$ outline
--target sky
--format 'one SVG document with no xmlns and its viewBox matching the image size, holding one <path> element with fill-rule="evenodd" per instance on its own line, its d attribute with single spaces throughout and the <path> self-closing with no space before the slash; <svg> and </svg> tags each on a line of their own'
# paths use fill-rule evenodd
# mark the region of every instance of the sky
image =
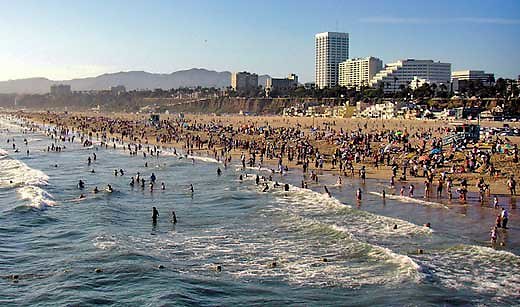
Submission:
<svg viewBox="0 0 520 307">
<path fill-rule="evenodd" d="M 45 77 L 56 80 L 96 76 L 105 73 L 134 70 L 163 73 L 192 68 L 203 68 L 220 71 L 249 71 L 279 77 L 295 72 L 305 82 L 314 80 L 314 35 L 319 32 L 332 31 L 348 32 L 350 37 L 350 57 L 376 56 L 387 63 L 406 58 L 429 59 L 452 63 L 452 70 L 475 69 L 495 73 L 496 77 L 516 78 L 520 73 L 520 0 L 442 0 L 432 1 L 374 0 L 368 1 L 298 0 L 188 0 L 178 1 L 90 0 L 76 1 L 26 0 L 22 1 L 0 0 L 0 80 L 36 77 Z"/>
</svg>

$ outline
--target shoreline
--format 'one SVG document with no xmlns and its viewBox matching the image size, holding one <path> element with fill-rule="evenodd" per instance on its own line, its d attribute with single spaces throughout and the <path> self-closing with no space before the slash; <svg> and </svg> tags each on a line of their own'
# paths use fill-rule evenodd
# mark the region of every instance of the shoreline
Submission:
<svg viewBox="0 0 520 307">
<path fill-rule="evenodd" d="M 422 208 L 417 211 L 422 212 L 439 208 L 451 210 L 451 219 L 458 219 L 455 217 L 458 213 L 465 217 L 469 209 L 478 211 L 486 215 L 488 219 L 498 212 L 489 206 L 492 202 L 490 197 L 485 202 L 481 203 L 477 201 L 477 193 L 470 191 L 467 201 L 463 202 L 455 198 L 451 202 L 444 196 L 440 199 L 435 197 L 423 198 L 421 192 L 417 193 L 415 197 L 409 198 L 406 193 L 404 197 L 399 196 L 398 189 L 401 184 L 397 180 L 394 189 L 387 188 L 389 183 L 385 180 L 385 176 L 392 172 L 389 168 L 385 168 L 374 171 L 368 167 L 367 176 L 367 187 L 371 187 L 367 190 L 358 175 L 350 176 L 342 176 L 346 190 L 350 190 L 347 186 L 351 187 L 358 186 L 363 188 L 364 198 L 370 194 L 382 199 L 381 201 L 384 207 L 384 199 L 379 195 L 381 191 L 376 187 L 381 186 L 386 190 L 387 198 L 392 199 L 404 204 L 409 202 Z M 414 207 L 402 208 L 401 212 L 394 212 L 389 215 L 382 213 L 375 212 L 358 201 L 356 206 L 355 195 L 354 193 L 346 195 L 341 186 L 334 184 L 338 170 L 329 168 L 317 169 L 316 172 L 320 178 L 319 182 L 314 182 L 309 179 L 309 175 L 304 173 L 293 163 L 289 168 L 288 176 L 285 181 L 299 188 L 302 188 L 298 183 L 302 177 L 308 180 L 308 189 L 319 194 L 327 194 L 324 190 L 324 186 L 331 188 L 333 197 L 339 201 L 352 207 L 352 208 L 357 207 L 363 211 L 373 212 L 388 217 L 396 217 L 403 220 L 414 223 L 420 227 L 424 227 L 421 218 L 413 217 L 408 218 L 402 213 L 409 211 Z M 247 167 L 241 171 L 251 170 L 259 173 L 266 172 L 266 178 L 273 174 L 273 183 L 276 179 L 281 178 L 280 173 L 273 173 L 272 170 L 276 168 L 275 159 L 268 159 L 264 161 L 261 169 L 257 166 L 253 167 Z M 211 156 L 211 151 L 208 149 L 198 149 L 189 154 L 202 158 L 200 160 L 209 162 L 209 158 L 220 167 L 225 163 Z M 185 152 L 181 142 L 177 142 L 168 144 L 161 144 L 149 141 L 148 145 L 157 144 L 160 149 L 165 149 L 172 153 L 174 148 L 179 153 Z M 239 161 L 240 152 L 232 152 L 226 158 L 231 157 L 231 161 L 230 166 L 239 165 Z M 509 205 L 512 209 L 516 209 L 516 198 L 511 198 L 507 195 L 498 195 L 502 198 L 510 198 Z M 406 184 L 423 181 L 424 177 L 418 177 L 408 181 L 407 180 Z M 126 147 L 116 141 L 118 150 Z M 50 123 L 28 120 L 31 122 L 47 125 Z M 506 201 L 501 200 L 501 206 L 508 206 Z M 516 218 L 516 212 L 511 212 L 511 217 Z M 112 144 L 106 143 L 108 149 L 112 149 Z M 473 215 L 470 219 L 474 219 L 475 212 L 470 214 Z M 146 145 L 143 145 L 143 153 L 146 149 Z M 104 140 L 101 140 L 99 145 L 103 145 Z M 361 163 L 358 165 L 368 165 L 368 163 Z M 74 132 L 80 133 L 79 129 Z M 350 200 L 345 201 L 345 197 Z M 471 220 L 467 222 L 476 222 Z M 514 204 L 510 202 L 514 200 Z M 501 250 L 503 249 L 497 246 Z"/>
</svg>

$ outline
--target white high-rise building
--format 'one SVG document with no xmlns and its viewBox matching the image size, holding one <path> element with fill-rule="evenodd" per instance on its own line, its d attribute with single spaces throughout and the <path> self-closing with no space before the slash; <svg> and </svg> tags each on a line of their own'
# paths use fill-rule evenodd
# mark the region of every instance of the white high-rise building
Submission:
<svg viewBox="0 0 520 307">
<path fill-rule="evenodd" d="M 368 57 L 362 58 L 349 59 L 343 62 L 339 63 L 339 85 L 347 87 L 355 87 L 368 86 L 371 78 L 383 68 L 381 60 L 377 58 L 373 57 Z"/>
<path fill-rule="evenodd" d="M 336 86 L 338 84 L 339 70 L 339 63 L 348 59 L 349 53 L 349 37 L 348 33 L 332 32 L 323 32 L 315 35 L 315 74 L 316 86 L 320 88 Z"/>
<path fill-rule="evenodd" d="M 382 86 L 385 92 L 396 92 L 401 90 L 401 85 L 409 87 L 414 79 L 417 80 L 423 79 L 423 82 L 436 85 L 444 84 L 449 90 L 451 77 L 451 64 L 449 63 L 434 62 L 433 60 L 422 60 L 408 59 L 406 60 L 402 60 L 386 65 L 385 68 L 375 75 L 370 81 L 369 85 L 376 88 Z"/>
</svg>

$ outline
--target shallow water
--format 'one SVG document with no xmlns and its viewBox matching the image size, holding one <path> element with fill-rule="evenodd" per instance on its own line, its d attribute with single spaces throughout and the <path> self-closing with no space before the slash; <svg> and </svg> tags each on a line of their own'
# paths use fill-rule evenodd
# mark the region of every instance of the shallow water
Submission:
<svg viewBox="0 0 520 307">
<path fill-rule="evenodd" d="M 511 208 L 510 230 L 502 236 L 506 246 L 497 251 L 486 243 L 493 220 L 494 209 L 465 206 L 457 203 L 438 205 L 433 201 L 419 201 L 389 197 L 383 202 L 378 194 L 385 184 L 373 180 L 362 186 L 356 179 L 347 179 L 341 188 L 328 183 L 333 199 L 323 194 L 320 186 L 302 189 L 295 186 L 300 178 L 296 171 L 285 176 L 276 175 L 274 179 L 292 184 L 289 193 L 273 188 L 264 193 L 254 180 L 254 169 L 241 170 L 233 164 L 224 170 L 222 176 L 216 176 L 216 166 L 225 167 L 208 158 L 191 160 L 164 153 L 160 158 L 131 157 L 123 149 L 84 148 L 78 143 L 63 143 L 67 148 L 60 153 L 44 151 L 52 141 L 40 132 L 23 134 L 20 127 L 4 118 L 0 120 L 0 220 L 0 306 L 37 305 L 48 306 L 73 304 L 156 305 L 399 305 L 480 304 L 493 306 L 518 304 L 520 297 L 520 266 L 517 233 L 516 209 Z M 139 172 L 147 179 L 153 171 L 159 182 L 154 191 L 129 186 L 129 178 Z M 110 183 L 116 192 L 92 194 L 94 186 L 104 189 Z M 352 197 L 359 186 L 364 190 L 364 200 L 358 204 Z M 156 206 L 160 214 L 157 226 L 151 223 L 151 207 Z M 15 153 L 7 139 L 14 138 L 21 152 Z M 86 158 L 94 151 L 98 159 L 89 167 Z M 179 222 L 173 226 L 169 213 L 174 209 Z M 125 176 L 114 176 L 113 171 L 122 168 L 126 171 Z M 82 191 L 76 187 L 81 178 L 87 187 Z M 23 142 L 24 138 L 28 138 L 29 157 Z M 250 175 L 242 181 L 238 180 L 239 173 Z M 420 225 L 431 221 L 433 230 Z M 195 194 L 189 192 L 189 184 L 194 184 Z M 82 192 L 87 196 L 83 201 L 77 199 Z M 166 190 L 160 190 L 160 182 L 165 182 Z M 221 265 L 221 273 L 214 269 Z"/>
</svg>

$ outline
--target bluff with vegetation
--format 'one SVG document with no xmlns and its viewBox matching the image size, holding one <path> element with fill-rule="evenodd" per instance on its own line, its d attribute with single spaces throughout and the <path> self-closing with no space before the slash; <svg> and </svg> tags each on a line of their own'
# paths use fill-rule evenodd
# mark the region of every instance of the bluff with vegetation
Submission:
<svg viewBox="0 0 520 307">
<path fill-rule="evenodd" d="M 305 104 L 314 104 L 337 105 L 344 102 L 344 100 L 335 98 L 251 98 L 229 97 L 218 97 L 202 99 L 184 99 L 139 97 L 130 94 L 118 96 L 114 96 L 107 93 L 94 95 L 82 94 L 60 97 L 56 97 L 49 95 L 26 95 L 20 96 L 0 94 L 0 107 L 11 108 L 15 107 L 42 110 L 68 110 L 87 111 L 98 107 L 100 111 L 117 112 L 162 112 L 167 111 L 171 112 L 200 113 L 237 113 L 242 112 L 256 114 L 278 114 L 282 112 L 283 108 Z"/>
</svg>

